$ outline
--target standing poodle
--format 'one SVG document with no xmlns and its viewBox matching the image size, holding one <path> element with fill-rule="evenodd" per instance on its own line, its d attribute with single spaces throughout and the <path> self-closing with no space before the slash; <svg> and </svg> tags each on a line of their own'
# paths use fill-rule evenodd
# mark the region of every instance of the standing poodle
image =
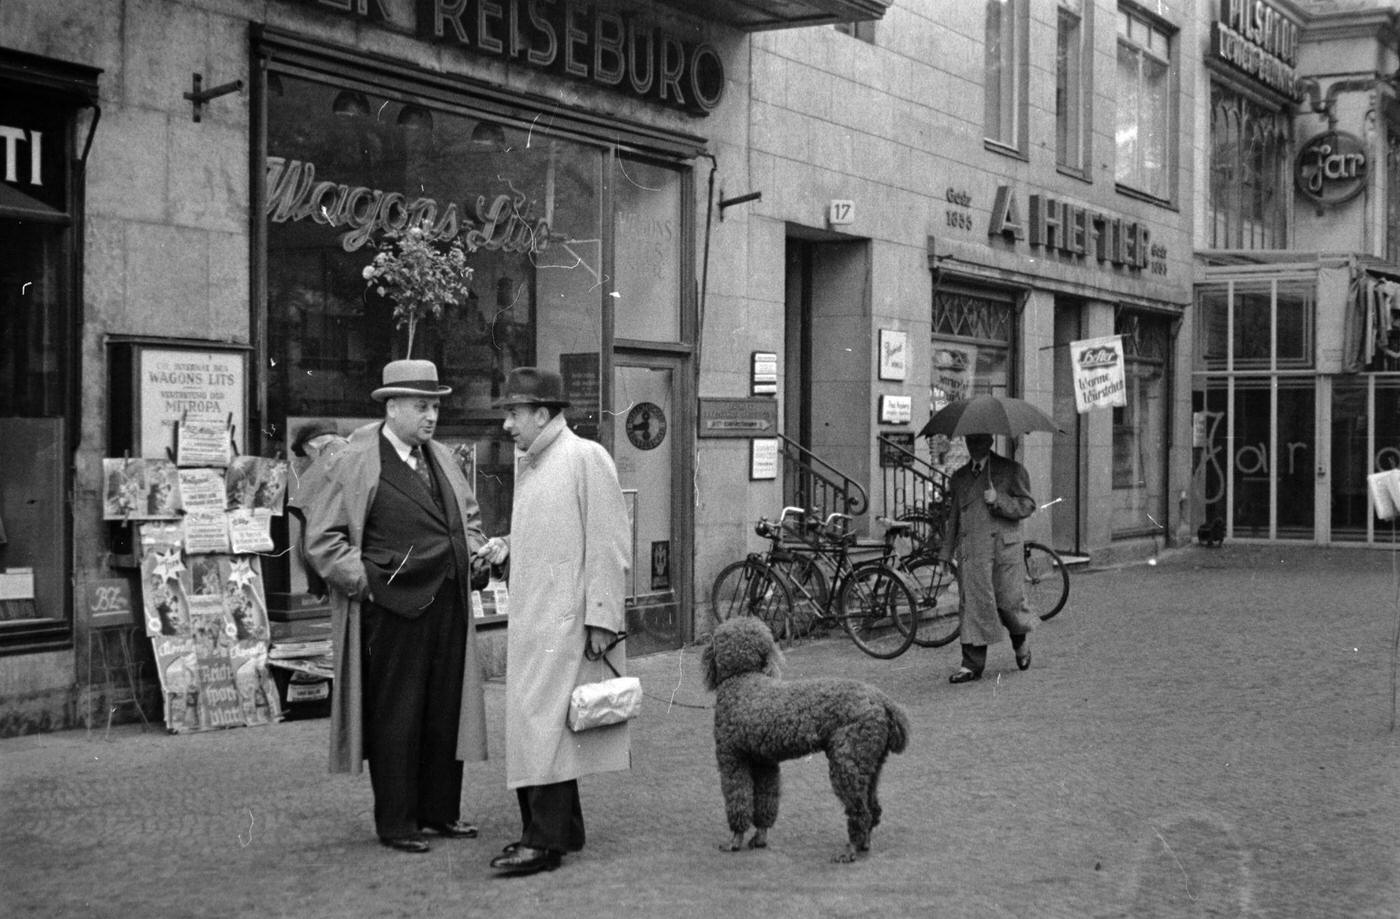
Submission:
<svg viewBox="0 0 1400 919">
<path fill-rule="evenodd" d="M 706 687 L 717 692 L 714 727 L 717 758 L 731 839 L 722 849 L 739 852 L 749 823 L 756 827 L 747 847 L 761 848 L 767 845 L 767 831 L 776 821 L 780 794 L 779 762 L 821 751 L 827 754 L 832 788 L 845 809 L 849 842 L 832 860 L 847 863 L 869 849 L 870 834 L 882 816 L 876 793 L 881 770 L 888 754 L 905 750 L 909 733 L 908 719 L 897 704 L 877 688 L 856 680 L 832 678 L 782 682 L 776 678 L 782 657 L 767 626 L 755 618 L 739 617 L 720 623 L 701 657 Z"/>
</svg>

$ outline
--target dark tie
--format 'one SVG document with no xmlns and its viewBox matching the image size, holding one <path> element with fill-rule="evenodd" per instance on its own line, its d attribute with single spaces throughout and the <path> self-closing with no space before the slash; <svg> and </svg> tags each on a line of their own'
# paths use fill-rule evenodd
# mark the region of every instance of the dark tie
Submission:
<svg viewBox="0 0 1400 919">
<path fill-rule="evenodd" d="M 972 470 L 975 477 L 980 475 L 982 471 L 983 462 L 974 462 Z"/>
<path fill-rule="evenodd" d="M 433 484 L 431 474 L 429 470 L 425 454 L 420 444 L 412 448 L 411 452 L 414 468 L 418 476 L 431 493 L 433 490 Z"/>
</svg>

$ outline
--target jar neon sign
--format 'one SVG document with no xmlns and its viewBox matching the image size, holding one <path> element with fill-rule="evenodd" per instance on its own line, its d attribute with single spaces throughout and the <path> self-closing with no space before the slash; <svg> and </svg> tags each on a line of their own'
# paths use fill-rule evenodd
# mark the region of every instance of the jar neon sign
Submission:
<svg viewBox="0 0 1400 919">
<path fill-rule="evenodd" d="M 1299 192 L 1323 206 L 1341 204 L 1359 195 L 1366 187 L 1368 160 L 1362 140 L 1348 133 L 1335 131 L 1316 135 L 1301 147 L 1295 159 L 1295 183 Z"/>
</svg>

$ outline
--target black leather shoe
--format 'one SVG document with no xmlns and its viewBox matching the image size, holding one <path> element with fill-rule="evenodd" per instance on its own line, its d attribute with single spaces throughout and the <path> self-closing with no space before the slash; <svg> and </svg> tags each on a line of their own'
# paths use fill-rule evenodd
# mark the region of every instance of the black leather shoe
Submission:
<svg viewBox="0 0 1400 919">
<path fill-rule="evenodd" d="M 948 679 L 950 683 L 957 684 L 979 680 L 981 676 L 980 672 L 969 670 L 965 668 L 961 668 Z"/>
<path fill-rule="evenodd" d="M 410 837 L 404 837 L 390 838 L 380 837 L 381 844 L 395 850 L 409 853 L 418 854 L 430 852 L 430 845 L 421 839 Z"/>
<path fill-rule="evenodd" d="M 503 854 L 512 854 L 519 850 L 522 846 L 522 842 L 516 841 L 508 844 L 501 850 Z"/>
<path fill-rule="evenodd" d="M 460 820 L 452 823 L 424 823 L 420 825 L 420 829 L 428 831 L 444 837 L 453 838 L 475 838 L 480 834 L 477 826 L 469 822 Z"/>
<path fill-rule="evenodd" d="M 490 867 L 511 874 L 527 874 L 542 871 L 553 871 L 562 864 L 562 853 L 521 845 L 513 852 L 498 856 L 490 862 Z"/>
<path fill-rule="evenodd" d="M 1028 669 L 1031 665 L 1031 652 L 1028 648 L 1023 650 L 1025 652 L 1016 654 L 1016 662 L 1019 670 L 1024 671 Z"/>
</svg>

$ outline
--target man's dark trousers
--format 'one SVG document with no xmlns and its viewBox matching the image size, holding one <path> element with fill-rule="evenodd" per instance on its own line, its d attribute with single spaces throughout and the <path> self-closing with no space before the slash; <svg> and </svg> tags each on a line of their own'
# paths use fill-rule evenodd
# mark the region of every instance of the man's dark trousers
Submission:
<svg viewBox="0 0 1400 919">
<path fill-rule="evenodd" d="M 459 819 L 462 766 L 455 756 L 464 672 L 468 605 L 462 588 L 470 578 L 470 556 L 457 503 L 433 461 L 430 483 L 426 485 L 381 435 L 381 478 L 364 525 L 362 556 L 374 601 L 366 604 L 361 619 L 364 678 L 365 750 L 370 767 L 378 834 L 385 839 L 414 837 L 424 824 L 453 823 Z"/>
<path fill-rule="evenodd" d="M 376 831 L 382 839 L 417 836 L 422 823 L 453 823 L 459 819 L 463 768 L 457 757 L 458 706 L 447 701 L 461 699 L 467 631 L 456 579 L 446 581 L 429 607 L 418 618 L 407 618 L 368 602 L 362 615 L 365 680 L 365 726 L 366 748 L 375 803 Z"/>
<path fill-rule="evenodd" d="M 521 843 L 532 848 L 561 852 L 582 850 L 585 842 L 585 833 L 577 780 L 568 780 L 561 782 L 517 788 L 517 796 L 522 825 Z"/>
</svg>

